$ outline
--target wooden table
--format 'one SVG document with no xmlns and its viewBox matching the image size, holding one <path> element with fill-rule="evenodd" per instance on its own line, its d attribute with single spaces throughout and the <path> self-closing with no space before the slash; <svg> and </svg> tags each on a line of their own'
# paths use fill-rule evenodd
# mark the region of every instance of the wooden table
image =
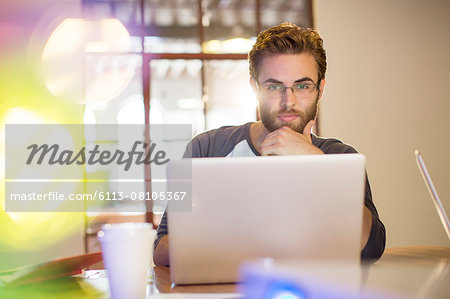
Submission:
<svg viewBox="0 0 450 299">
<path fill-rule="evenodd" d="M 180 293 L 231 293 L 238 292 L 238 284 L 212 284 L 194 285 L 190 285 L 176 286 L 171 283 L 170 278 L 170 268 L 161 266 L 158 266 L 154 268 L 153 274 L 155 287 L 160 293 L 167 293 L 171 292 Z"/>
<path fill-rule="evenodd" d="M 418 246 L 398 247 L 385 249 L 385 252 L 381 258 L 377 263 L 386 261 L 399 262 L 411 262 L 436 263 L 442 261 L 446 261 L 450 262 L 450 247 L 441 247 L 420 245 Z"/>
<path fill-rule="evenodd" d="M 431 265 L 437 265 L 442 262 L 450 263 L 450 247 L 420 246 L 410 246 L 406 247 L 388 248 L 380 259 L 374 264 L 378 267 L 416 263 Z M 238 292 L 238 284 L 222 284 L 202 285 L 174 286 L 170 280 L 170 268 L 166 267 L 158 266 L 153 269 L 155 291 L 156 290 L 162 293 L 174 292 L 177 293 L 229 293 Z"/>
<path fill-rule="evenodd" d="M 400 270 L 404 270 L 413 264 L 426 271 L 414 273 L 415 278 L 419 278 L 417 282 L 419 291 L 425 290 L 423 298 L 450 298 L 450 269 L 450 247 L 418 246 L 411 246 L 387 249 L 381 259 L 370 266 L 366 274 L 366 283 L 363 288 L 372 286 L 372 283 L 380 277 L 384 279 L 383 285 L 390 284 L 394 288 L 405 288 L 411 288 L 411 282 L 401 274 L 391 273 Z M 27 298 L 44 298 L 48 299 L 75 298 L 94 298 L 99 299 L 108 298 L 108 282 L 105 270 L 92 270 L 85 273 L 84 278 L 74 277 L 51 280 L 42 283 L 25 285 L 15 288 L 0 288 L 0 298 L 4 299 Z M 148 288 L 150 294 L 161 293 L 235 293 L 239 292 L 239 284 L 218 284 L 204 285 L 174 286 L 170 281 L 170 268 L 164 267 L 154 267 L 153 272 L 153 281 L 149 282 Z M 382 276 L 386 273 L 394 275 L 394 279 Z M 431 288 L 433 296 L 427 293 Z"/>
</svg>

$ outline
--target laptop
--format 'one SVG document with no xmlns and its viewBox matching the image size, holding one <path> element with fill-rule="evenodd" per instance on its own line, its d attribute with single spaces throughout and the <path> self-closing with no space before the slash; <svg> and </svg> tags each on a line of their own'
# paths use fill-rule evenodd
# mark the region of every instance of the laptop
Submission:
<svg viewBox="0 0 450 299">
<path fill-rule="evenodd" d="M 427 168 L 420 152 L 417 150 L 415 151 L 416 161 L 418 166 L 426 185 L 430 195 L 433 200 L 435 206 L 440 218 L 449 239 L 450 239 L 450 226 L 449 221 L 438 194 L 429 174 Z"/>
<path fill-rule="evenodd" d="M 238 281 L 238 269 L 242 262 L 262 258 L 281 259 L 341 259 L 359 261 L 365 184 L 365 157 L 359 154 L 340 154 L 336 155 L 217 158 L 193 159 L 169 162 L 167 170 L 169 191 L 175 192 L 180 191 L 176 182 L 180 177 L 180 173 L 186 173 L 186 163 L 192 163 L 192 212 L 171 212 L 171 205 L 177 205 L 173 200 L 168 202 L 169 248 L 171 280 L 177 284 L 230 283 Z"/>
</svg>

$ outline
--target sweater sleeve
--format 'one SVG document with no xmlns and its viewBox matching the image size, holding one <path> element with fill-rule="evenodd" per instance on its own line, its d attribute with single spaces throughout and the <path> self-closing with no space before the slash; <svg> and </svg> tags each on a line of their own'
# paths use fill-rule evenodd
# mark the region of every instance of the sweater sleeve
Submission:
<svg viewBox="0 0 450 299">
<path fill-rule="evenodd" d="M 361 258 L 365 260 L 374 259 L 379 259 L 383 253 L 385 248 L 385 244 L 386 236 L 385 227 L 381 221 L 379 217 L 378 213 L 372 200 L 372 195 L 370 185 L 368 180 L 366 176 L 365 201 L 365 206 L 368 208 L 372 215 L 372 225 L 370 234 L 366 245 L 361 254 Z"/>
<path fill-rule="evenodd" d="M 183 156 L 183 158 L 195 158 L 204 156 L 208 150 L 209 146 L 208 134 L 204 133 L 191 140 L 187 146 Z M 154 248 L 155 250 L 160 241 L 164 236 L 168 234 L 168 215 L 167 210 L 165 210 L 163 216 L 159 225 L 157 229 L 157 234 L 156 239 L 154 243 Z"/>
<path fill-rule="evenodd" d="M 368 178 L 366 173 L 366 184 L 365 189 L 364 204 L 371 213 L 372 215 L 372 226 L 368 241 L 361 253 L 361 258 L 365 260 L 375 260 L 381 257 L 385 248 L 386 234 L 385 227 L 380 219 L 376 208 L 373 202 L 371 189 Z M 320 138 L 314 135 L 312 135 L 313 144 L 321 149 L 326 154 L 335 154 L 358 153 L 352 146 L 342 143 L 340 140 L 332 138 Z"/>
<path fill-rule="evenodd" d="M 168 234 L 167 215 L 167 211 L 164 211 L 163 217 L 162 217 L 159 225 L 157 229 L 157 235 L 154 244 L 154 249 L 156 249 L 157 245 L 158 245 L 162 237 L 163 237 Z"/>
</svg>

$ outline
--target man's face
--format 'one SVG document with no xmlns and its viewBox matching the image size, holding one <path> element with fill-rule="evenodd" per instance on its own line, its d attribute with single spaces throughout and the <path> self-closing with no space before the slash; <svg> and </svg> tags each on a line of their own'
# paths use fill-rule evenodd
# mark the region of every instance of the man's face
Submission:
<svg viewBox="0 0 450 299">
<path fill-rule="evenodd" d="M 260 117 L 263 124 L 270 132 L 274 131 L 284 126 L 287 126 L 296 131 L 302 133 L 307 123 L 315 118 L 317 110 L 317 103 L 321 96 L 325 82 L 323 79 L 317 91 L 318 75 L 318 68 L 314 57 L 308 53 L 300 54 L 283 54 L 267 57 L 263 59 L 259 67 L 259 72 L 258 83 L 251 79 L 251 83 L 258 97 L 258 108 Z M 287 88 L 283 93 L 284 86 L 295 87 L 291 89 Z"/>
</svg>

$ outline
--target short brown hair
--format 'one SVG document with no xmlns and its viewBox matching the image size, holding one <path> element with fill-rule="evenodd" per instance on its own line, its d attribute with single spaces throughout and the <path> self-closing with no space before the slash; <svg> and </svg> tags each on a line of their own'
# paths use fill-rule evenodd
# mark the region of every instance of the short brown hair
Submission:
<svg viewBox="0 0 450 299">
<path fill-rule="evenodd" d="M 258 36 L 256 41 L 248 55 L 250 75 L 256 80 L 258 79 L 259 70 L 259 66 L 264 57 L 281 54 L 292 54 L 309 53 L 314 57 L 318 67 L 318 82 L 325 77 L 326 67 L 327 67 L 325 51 L 323 47 L 323 41 L 322 39 L 316 30 L 309 28 L 303 28 L 291 23 L 283 23 L 279 25 L 272 27 L 261 32 Z"/>
</svg>

